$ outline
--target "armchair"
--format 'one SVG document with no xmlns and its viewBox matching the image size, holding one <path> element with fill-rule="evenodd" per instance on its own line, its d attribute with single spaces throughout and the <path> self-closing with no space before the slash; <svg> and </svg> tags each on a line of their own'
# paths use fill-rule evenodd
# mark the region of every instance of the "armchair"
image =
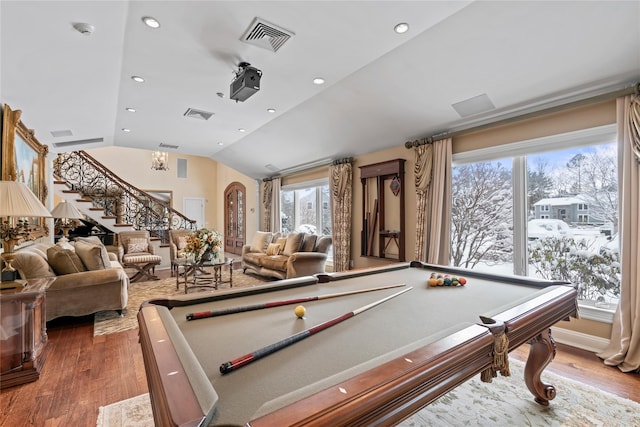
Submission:
<svg viewBox="0 0 640 427">
<path fill-rule="evenodd" d="M 193 231 L 188 229 L 176 229 L 174 230 L 169 230 L 170 255 L 171 267 L 171 276 L 173 276 L 176 271 L 176 265 L 174 261 L 179 258 L 183 258 L 185 255 L 184 250 L 186 246 L 186 237 Z"/>
<path fill-rule="evenodd" d="M 136 272 L 130 277 L 130 281 L 133 282 L 145 279 L 152 280 L 160 280 L 155 274 L 155 267 L 160 264 L 162 260 L 161 256 L 155 254 L 155 249 L 151 243 L 149 231 L 128 231 L 119 233 L 118 258 L 122 265 L 126 268 L 132 268 Z"/>
</svg>

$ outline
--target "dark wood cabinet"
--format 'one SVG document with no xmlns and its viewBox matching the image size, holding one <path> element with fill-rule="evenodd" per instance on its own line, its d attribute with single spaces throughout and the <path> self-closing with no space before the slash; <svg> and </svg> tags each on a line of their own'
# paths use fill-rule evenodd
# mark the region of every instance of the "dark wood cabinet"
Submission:
<svg viewBox="0 0 640 427">
<path fill-rule="evenodd" d="M 363 191 L 362 209 L 363 215 L 363 222 L 361 255 L 366 256 L 405 261 L 405 232 L 404 159 L 397 159 L 368 165 L 360 167 L 361 180 Z"/>
<path fill-rule="evenodd" d="M 2 389 L 37 380 L 45 360 L 47 339 L 46 326 L 46 302 L 45 291 L 55 278 L 47 279 L 31 279 L 25 282 L 23 286 L 18 286 L 12 289 L 5 289 L 0 292 L 0 315 L 1 319 L 0 330 L 0 385 Z"/>
</svg>

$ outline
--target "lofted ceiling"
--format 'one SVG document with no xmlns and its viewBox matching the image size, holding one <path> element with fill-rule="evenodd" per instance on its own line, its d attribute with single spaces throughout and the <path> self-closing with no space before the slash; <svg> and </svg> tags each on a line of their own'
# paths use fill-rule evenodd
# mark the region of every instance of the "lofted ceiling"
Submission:
<svg viewBox="0 0 640 427">
<path fill-rule="evenodd" d="M 22 119 L 53 152 L 113 145 L 154 150 L 161 144 L 179 147 L 166 149 L 175 160 L 176 153 L 210 157 L 256 179 L 307 166 L 401 145 L 407 141 L 634 85 L 640 80 L 640 1 L 473 1 L 4 1 L 0 2 L 1 47 L 0 102 L 23 111 Z M 294 34 L 276 52 L 239 40 L 256 17 Z M 242 103 L 230 99 L 230 85 L 242 60 L 263 72 L 259 91 Z M 214 113 L 208 120 L 185 116 L 188 108 Z M 72 25 L 85 22 L 95 27 L 91 35 L 82 35 Z M 160 27 L 152 30 L 141 22 L 146 15 L 159 20 Z M 409 23 L 410 31 L 397 35 L 392 29 L 399 22 Z M 323 85 L 313 85 L 315 76 L 326 79 Z M 132 75 L 143 76 L 145 83 L 133 82 Z"/>
</svg>

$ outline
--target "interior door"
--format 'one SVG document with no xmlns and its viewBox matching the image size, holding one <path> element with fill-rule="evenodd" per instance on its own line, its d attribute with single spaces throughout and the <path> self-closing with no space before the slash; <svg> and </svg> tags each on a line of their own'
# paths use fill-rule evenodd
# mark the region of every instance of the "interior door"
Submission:
<svg viewBox="0 0 640 427">
<path fill-rule="evenodd" d="M 225 190 L 225 210 L 224 214 L 225 222 L 225 230 L 224 234 L 225 240 L 225 251 L 231 253 L 240 255 L 242 252 L 242 247 L 246 241 L 246 231 L 245 227 L 246 215 L 246 190 L 245 186 L 237 182 L 233 182 Z"/>
<path fill-rule="evenodd" d="M 205 202 L 204 198 L 183 198 L 183 211 L 184 215 L 188 218 L 196 221 L 197 228 L 201 228 L 204 227 L 205 219 Z"/>
</svg>

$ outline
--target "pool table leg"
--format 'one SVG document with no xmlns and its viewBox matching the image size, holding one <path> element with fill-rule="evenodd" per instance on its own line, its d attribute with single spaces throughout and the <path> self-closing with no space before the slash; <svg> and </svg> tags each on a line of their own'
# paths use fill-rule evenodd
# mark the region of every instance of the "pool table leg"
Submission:
<svg viewBox="0 0 640 427">
<path fill-rule="evenodd" d="M 552 385 L 543 383 L 540 377 L 542 372 L 545 368 L 553 359 L 556 353 L 556 345 L 551 335 L 551 330 L 547 329 L 546 331 L 542 332 L 530 340 L 530 349 L 524 372 L 525 382 L 529 390 L 534 396 L 536 402 L 544 406 L 548 406 L 550 400 L 554 399 L 556 395 L 556 388 Z"/>
</svg>

